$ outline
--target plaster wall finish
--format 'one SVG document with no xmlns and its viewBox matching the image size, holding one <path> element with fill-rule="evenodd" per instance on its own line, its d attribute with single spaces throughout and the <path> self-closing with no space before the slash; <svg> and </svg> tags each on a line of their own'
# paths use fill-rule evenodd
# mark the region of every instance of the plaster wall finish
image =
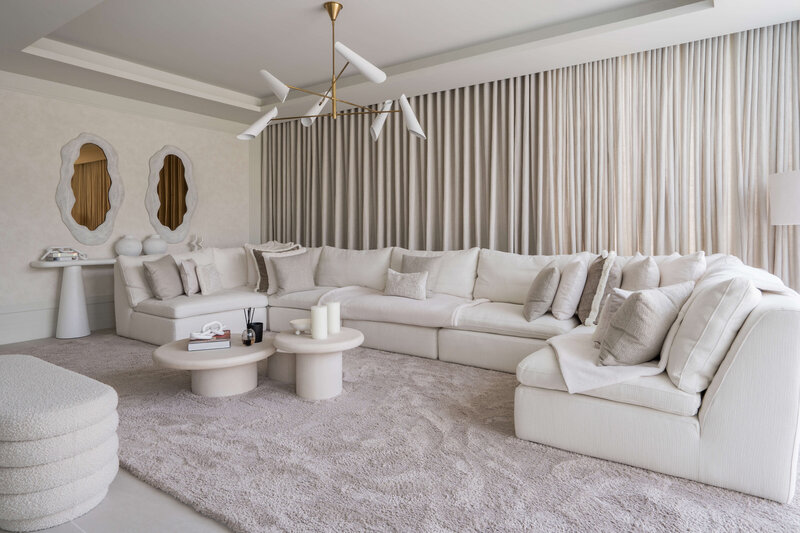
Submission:
<svg viewBox="0 0 800 533">
<path fill-rule="evenodd" d="M 0 247 L 0 343 L 54 335 L 60 284 L 60 269 L 45 270 L 29 267 L 30 261 L 38 259 L 47 246 L 73 247 L 88 254 L 90 258 L 114 257 L 113 245 L 123 235 L 130 234 L 141 239 L 156 232 L 150 224 L 144 201 L 148 183 L 150 157 L 165 145 L 174 145 L 185 151 L 192 160 L 199 201 L 189 233 L 203 236 L 206 246 L 232 246 L 247 242 L 250 229 L 250 157 L 248 144 L 237 140 L 230 132 L 191 125 L 56 98 L 0 89 Z M 90 132 L 107 140 L 117 151 L 125 196 L 115 222 L 112 235 L 105 244 L 94 246 L 84 245 L 75 240 L 61 220 L 55 197 L 61 163 L 60 148 L 82 132 Z M 83 271 L 91 329 L 113 327 L 113 276 L 111 267 L 85 267 Z M 170 252 L 188 250 L 185 242 L 168 246 Z"/>
</svg>

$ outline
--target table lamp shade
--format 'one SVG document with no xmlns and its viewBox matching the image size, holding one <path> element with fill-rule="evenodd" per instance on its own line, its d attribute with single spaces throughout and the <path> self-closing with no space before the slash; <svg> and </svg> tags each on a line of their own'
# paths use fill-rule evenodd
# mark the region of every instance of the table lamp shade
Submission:
<svg viewBox="0 0 800 533">
<path fill-rule="evenodd" d="M 768 183 L 769 195 L 769 213 L 771 225 L 800 225 L 800 171 L 789 171 L 784 173 L 774 174 L 769 177 Z"/>
</svg>

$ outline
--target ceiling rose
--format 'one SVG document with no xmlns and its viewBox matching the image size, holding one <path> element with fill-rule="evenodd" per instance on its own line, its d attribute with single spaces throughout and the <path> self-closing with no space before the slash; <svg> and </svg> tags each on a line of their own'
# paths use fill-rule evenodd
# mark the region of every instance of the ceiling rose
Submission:
<svg viewBox="0 0 800 533">
<path fill-rule="evenodd" d="M 236 138 L 243 140 L 252 140 L 259 134 L 273 121 L 300 119 L 303 126 L 310 127 L 317 117 L 330 117 L 335 120 L 340 117 L 368 114 L 376 116 L 369 130 L 373 140 L 377 140 L 388 115 L 394 113 L 402 113 L 405 125 L 409 132 L 426 141 L 426 137 L 405 95 L 401 94 L 399 101 L 399 110 L 392 109 L 394 103 L 391 99 L 384 101 L 377 110 L 342 99 L 337 97 L 337 81 L 349 65 L 353 65 L 358 71 L 371 81 L 378 84 L 384 82 L 387 76 L 384 72 L 342 43 L 335 40 L 335 21 L 344 6 L 338 2 L 325 2 L 323 6 L 331 20 L 332 65 L 330 88 L 323 94 L 285 84 L 267 70 L 260 71 L 270 89 L 283 103 L 291 89 L 317 96 L 320 98 L 304 115 L 278 118 L 278 107 L 274 106 Z M 336 55 L 337 51 L 347 61 L 339 72 L 336 71 Z M 359 110 L 347 111 L 337 111 L 337 102 L 357 108 Z M 329 102 L 331 106 L 331 113 L 321 113 Z"/>
</svg>

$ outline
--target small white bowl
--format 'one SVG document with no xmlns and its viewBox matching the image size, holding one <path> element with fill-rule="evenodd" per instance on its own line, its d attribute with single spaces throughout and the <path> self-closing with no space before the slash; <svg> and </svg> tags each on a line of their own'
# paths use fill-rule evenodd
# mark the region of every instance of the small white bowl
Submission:
<svg viewBox="0 0 800 533">
<path fill-rule="evenodd" d="M 290 321 L 291 326 L 294 328 L 296 336 L 304 332 L 310 331 L 311 327 L 311 318 L 301 318 L 299 319 L 295 319 Z"/>
</svg>

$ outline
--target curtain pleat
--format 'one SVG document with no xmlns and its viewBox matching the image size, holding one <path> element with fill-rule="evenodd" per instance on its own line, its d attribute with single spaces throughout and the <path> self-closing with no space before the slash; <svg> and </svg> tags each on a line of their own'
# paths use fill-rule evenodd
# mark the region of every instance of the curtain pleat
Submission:
<svg viewBox="0 0 800 533">
<path fill-rule="evenodd" d="M 93 231 L 105 221 L 106 214 L 110 209 L 110 202 L 108 196 L 111 185 L 111 179 L 107 169 L 107 159 L 73 165 L 74 171 L 71 184 L 75 198 L 75 202 L 71 212 L 73 219 L 78 223 Z"/>
<path fill-rule="evenodd" d="M 620 253 L 723 252 L 737 255 L 747 263 L 773 271 L 795 288 L 800 287 L 800 232 L 794 227 L 773 227 L 768 224 L 767 176 L 800 167 L 800 21 L 670 47 L 411 98 L 410 102 L 429 138 L 425 143 L 406 133 L 400 113 L 389 116 L 378 142 L 371 141 L 367 114 L 338 119 L 320 118 L 308 129 L 296 121 L 270 126 L 263 136 L 263 234 L 265 238 L 353 248 L 372 248 L 395 245 L 418 249 L 456 249 L 478 246 L 521 253 L 545 254 L 614 249 Z"/>
</svg>

